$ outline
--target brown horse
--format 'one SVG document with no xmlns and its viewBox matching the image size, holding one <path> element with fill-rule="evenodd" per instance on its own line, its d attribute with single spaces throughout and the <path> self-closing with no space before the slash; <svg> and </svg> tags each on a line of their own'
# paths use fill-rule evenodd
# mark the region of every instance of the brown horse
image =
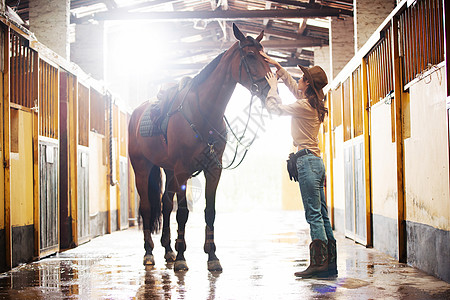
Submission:
<svg viewBox="0 0 450 300">
<path fill-rule="evenodd" d="M 154 245 L 151 234 L 158 231 L 161 225 L 161 211 L 163 216 L 163 230 L 161 240 L 162 245 L 165 249 L 165 258 L 167 262 L 175 262 L 174 267 L 175 271 L 188 269 L 184 256 L 186 247 L 184 232 L 189 213 L 186 198 L 186 182 L 194 173 L 203 171 L 206 179 L 205 195 L 206 199 L 205 219 L 206 223 L 204 251 L 208 254 L 208 270 L 221 272 L 222 268 L 215 252 L 214 235 L 215 203 L 216 191 L 222 170 L 222 157 L 226 144 L 226 129 L 224 121 L 224 111 L 238 82 L 251 91 L 252 95 L 264 100 L 269 88 L 264 76 L 271 70 L 259 51 L 263 49 L 260 43 L 263 36 L 263 32 L 255 39 L 251 37 L 245 37 L 233 23 L 234 34 L 238 41 L 230 48 L 218 56 L 185 86 L 172 97 L 168 118 L 167 133 L 158 136 L 144 137 L 140 135 L 139 126 L 144 112 L 151 104 L 147 102 L 138 107 L 131 116 L 129 127 L 129 154 L 136 178 L 136 186 L 141 199 L 139 211 L 143 221 L 145 256 L 144 265 L 154 265 L 152 252 Z M 175 192 L 177 196 L 178 206 L 176 217 L 178 225 L 178 236 L 175 244 L 176 258 L 170 244 L 170 214 L 173 208 L 173 199 Z M 161 167 L 165 171 L 166 179 L 161 209 Z"/>
</svg>

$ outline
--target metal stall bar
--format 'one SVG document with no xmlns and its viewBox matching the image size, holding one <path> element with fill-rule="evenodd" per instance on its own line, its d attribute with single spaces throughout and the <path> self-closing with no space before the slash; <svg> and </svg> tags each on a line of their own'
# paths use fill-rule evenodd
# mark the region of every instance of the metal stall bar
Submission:
<svg viewBox="0 0 450 300">
<path fill-rule="evenodd" d="M 402 71 L 404 84 L 406 89 L 418 77 L 433 66 L 444 61 L 444 42 L 443 13 L 443 5 L 441 0 L 419 0 L 412 4 L 399 14 L 400 39 L 403 43 L 402 48 L 403 62 Z"/>
</svg>

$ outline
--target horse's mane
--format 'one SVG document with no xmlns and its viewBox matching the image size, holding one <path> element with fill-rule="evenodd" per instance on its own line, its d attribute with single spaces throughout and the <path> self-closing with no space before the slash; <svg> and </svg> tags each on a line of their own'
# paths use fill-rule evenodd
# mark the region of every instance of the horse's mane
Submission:
<svg viewBox="0 0 450 300">
<path fill-rule="evenodd" d="M 216 68 L 220 62 L 221 58 L 222 58 L 226 51 L 223 51 L 199 72 L 192 80 L 192 84 L 193 86 L 197 86 L 206 80 L 209 76 Z M 255 40 L 253 37 L 249 36 L 248 35 L 247 39 L 251 44 L 255 46 L 259 49 L 263 49 L 263 48 L 259 41 Z"/>
<path fill-rule="evenodd" d="M 221 53 L 215 58 L 198 73 L 192 80 L 192 85 L 197 86 L 206 80 L 209 76 L 216 68 L 220 61 L 222 57 L 226 51 L 225 51 Z"/>
</svg>

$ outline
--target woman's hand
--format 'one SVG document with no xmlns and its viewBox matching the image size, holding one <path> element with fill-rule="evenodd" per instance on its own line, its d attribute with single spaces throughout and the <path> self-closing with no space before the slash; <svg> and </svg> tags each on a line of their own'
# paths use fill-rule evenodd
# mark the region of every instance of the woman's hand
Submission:
<svg viewBox="0 0 450 300">
<path fill-rule="evenodd" d="M 265 52 L 261 51 L 260 50 L 260 54 L 266 59 L 264 60 L 270 64 L 274 65 L 277 69 L 277 70 L 281 68 L 281 65 L 276 61 L 267 55 Z"/>
<path fill-rule="evenodd" d="M 265 77 L 270 87 L 276 89 L 278 84 L 278 81 L 276 77 L 273 73 L 269 72 L 270 73 L 267 73 Z"/>
</svg>

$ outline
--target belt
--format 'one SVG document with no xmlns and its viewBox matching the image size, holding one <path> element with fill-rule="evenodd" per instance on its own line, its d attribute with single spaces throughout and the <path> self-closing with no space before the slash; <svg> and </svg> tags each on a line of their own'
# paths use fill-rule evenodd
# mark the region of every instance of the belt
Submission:
<svg viewBox="0 0 450 300">
<path fill-rule="evenodd" d="M 296 154 L 297 157 L 299 157 L 309 154 L 313 154 L 313 152 L 308 149 L 304 148 L 306 149 L 299 150 Z"/>
</svg>

